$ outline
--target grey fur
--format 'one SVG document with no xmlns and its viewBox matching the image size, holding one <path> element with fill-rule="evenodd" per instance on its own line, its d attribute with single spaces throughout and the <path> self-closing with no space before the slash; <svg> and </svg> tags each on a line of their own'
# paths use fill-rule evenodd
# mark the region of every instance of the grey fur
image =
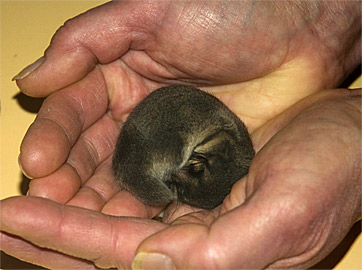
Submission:
<svg viewBox="0 0 362 270">
<path fill-rule="evenodd" d="M 118 139 L 113 158 L 113 167 L 115 176 L 122 189 L 126 190 L 145 203 L 151 205 L 163 205 L 175 200 L 200 208 L 211 209 L 219 205 L 230 191 L 234 183 L 247 173 L 254 154 L 253 146 L 246 128 L 236 115 L 231 112 L 226 106 L 215 97 L 190 86 L 173 85 L 158 89 L 141 101 L 131 113 L 123 127 Z"/>
</svg>

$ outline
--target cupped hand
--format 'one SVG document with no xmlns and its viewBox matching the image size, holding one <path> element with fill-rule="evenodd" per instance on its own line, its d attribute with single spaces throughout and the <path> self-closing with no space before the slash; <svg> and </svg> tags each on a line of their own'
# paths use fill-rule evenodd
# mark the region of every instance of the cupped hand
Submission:
<svg viewBox="0 0 362 270">
<path fill-rule="evenodd" d="M 19 87 L 26 93 L 33 96 L 45 96 L 50 94 L 24 139 L 19 160 L 25 173 L 32 178 L 29 195 L 47 198 L 14 198 L 3 202 L 2 218 L 9 221 L 2 224 L 4 249 L 15 256 L 49 267 L 71 267 L 78 264 L 84 267 L 128 267 L 139 243 L 153 233 L 165 229 L 167 225 L 143 219 L 118 218 L 113 216 L 133 216 L 150 219 L 162 209 L 142 205 L 128 194 L 119 191 L 113 180 L 110 168 L 110 158 L 122 122 L 133 107 L 154 88 L 171 83 L 183 83 L 196 85 L 220 98 L 245 122 L 253 136 L 253 141 L 258 151 L 292 117 L 275 117 L 302 98 L 326 88 L 336 86 L 358 63 L 358 34 L 359 16 L 352 4 L 346 4 L 346 13 L 340 14 L 339 24 L 329 29 L 332 39 L 321 28 L 330 18 L 332 7 L 314 6 L 312 11 L 302 5 L 294 6 L 287 3 L 275 6 L 270 3 L 257 2 L 254 8 L 250 2 L 154 2 L 113 2 L 93 10 L 70 21 L 57 32 L 43 59 L 16 77 Z M 257 201 L 253 207 L 260 208 L 259 224 L 264 217 L 276 222 L 272 217 L 264 216 L 261 207 L 280 195 L 271 184 L 283 170 L 288 160 L 305 160 L 301 154 L 270 159 L 271 152 L 263 150 L 252 166 L 248 179 L 237 184 L 221 208 L 209 213 L 195 211 L 186 217 L 191 218 L 190 225 L 172 227 L 146 241 L 139 251 L 160 252 L 169 255 L 177 267 L 184 267 L 178 259 L 188 254 L 178 257 L 173 247 L 166 253 L 165 235 L 178 228 L 185 233 L 191 232 L 190 242 L 202 239 L 200 253 L 194 253 L 196 260 L 185 260 L 191 266 L 206 265 L 207 258 L 210 267 L 227 265 L 222 256 L 223 246 L 213 251 L 211 238 L 204 238 L 212 223 L 213 228 L 239 209 L 242 202 Z M 184 222 L 185 218 L 177 219 L 178 215 L 190 210 L 181 207 L 169 210 L 168 220 L 178 224 Z M 289 142 L 285 133 L 264 149 L 272 149 L 274 144 L 286 140 L 291 149 L 295 142 L 300 144 L 305 137 L 294 138 Z M 292 254 L 281 252 L 264 258 L 274 259 L 258 263 L 264 266 Z M 249 241 L 244 243 L 249 253 L 243 255 L 252 259 L 251 239 L 261 235 L 251 234 Z M 353 45 L 343 43 L 336 38 L 340 33 L 354 41 Z M 218 229 L 219 238 L 235 233 L 229 225 L 222 235 Z M 262 175 L 265 163 L 272 169 L 270 175 Z M 283 183 L 292 177 L 292 170 L 282 177 Z M 28 214 L 26 220 L 13 212 L 21 213 L 25 209 Z M 297 193 L 290 205 L 294 206 L 302 195 Z M 36 219 L 39 210 L 50 218 Z M 316 146 L 320 143 L 321 137 L 316 136 L 311 139 Z M 93 243 L 99 247 L 95 252 L 88 252 Z M 193 219 L 201 221 L 202 225 L 193 225 Z M 300 112 L 309 101 L 293 112 Z M 277 207 L 274 211 L 276 217 L 280 216 Z M 274 160 L 275 164 L 270 165 L 267 160 Z M 237 261 L 230 257 L 230 265 Z M 134 235 L 127 241 L 124 236 Z M 253 228 L 245 224 L 244 230 Z M 269 196 L 252 196 L 267 193 Z M 238 221 L 239 214 L 232 216 Z M 86 242 L 93 237 L 95 242 Z M 346 232 L 347 225 L 340 230 Z M 285 223 L 291 222 L 293 215 Z"/>
<path fill-rule="evenodd" d="M 361 168 L 361 90 L 352 91 L 339 89 L 309 98 L 310 106 L 305 107 L 304 100 L 291 108 L 270 123 L 262 133 L 253 136 L 257 143 L 262 141 L 262 137 L 277 128 L 278 131 L 257 154 L 246 177 L 235 184 L 231 192 L 219 209 L 211 211 L 196 211 L 187 206 L 177 206 L 167 209 L 166 219 L 172 226 L 149 237 L 137 249 L 138 254 L 133 262 L 136 269 L 151 265 L 156 269 L 194 269 L 305 269 L 312 266 L 329 254 L 344 237 L 355 222 L 361 218 L 361 188 L 360 184 Z"/>
<path fill-rule="evenodd" d="M 56 203 L 48 199 L 32 197 L 16 197 L 2 201 L 2 246 L 5 251 L 22 259 L 54 269 L 67 267 L 84 269 L 105 268 L 129 268 L 136 251 L 137 255 L 133 262 L 133 269 L 214 268 L 230 269 L 289 268 L 306 268 L 313 265 L 329 253 L 343 238 L 355 221 L 361 218 L 361 188 L 360 183 L 361 145 L 361 91 L 338 89 L 317 94 L 301 101 L 273 120 L 252 135 L 257 147 L 263 145 L 264 140 L 268 141 L 258 152 L 247 176 L 236 184 L 221 206 L 211 211 L 205 211 L 175 204 L 167 209 L 164 223 L 148 219 L 156 214 L 155 210 L 142 204 L 127 193 L 117 193 L 120 204 L 114 208 L 132 210 L 130 214 L 137 214 L 138 218 L 113 216 L 93 210 Z"/>
</svg>

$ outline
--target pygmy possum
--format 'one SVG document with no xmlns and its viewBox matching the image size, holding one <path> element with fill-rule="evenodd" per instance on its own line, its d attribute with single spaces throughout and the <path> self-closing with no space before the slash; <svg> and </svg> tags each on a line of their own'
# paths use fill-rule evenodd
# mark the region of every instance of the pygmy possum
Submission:
<svg viewBox="0 0 362 270">
<path fill-rule="evenodd" d="M 128 191 L 144 203 L 150 205 L 164 205 L 174 200 L 200 208 L 211 209 L 221 204 L 230 191 L 234 183 L 247 174 L 251 161 L 254 156 L 254 150 L 247 129 L 237 116 L 215 97 L 193 87 L 180 85 L 171 85 L 154 91 L 138 104 L 130 114 L 121 131 L 118 139 L 113 157 L 113 168 L 115 177 L 121 188 Z"/>
</svg>

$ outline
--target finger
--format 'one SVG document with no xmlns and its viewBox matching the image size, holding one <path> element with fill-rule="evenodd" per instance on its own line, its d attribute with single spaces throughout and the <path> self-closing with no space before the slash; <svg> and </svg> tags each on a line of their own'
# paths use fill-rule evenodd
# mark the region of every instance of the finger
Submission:
<svg viewBox="0 0 362 270">
<path fill-rule="evenodd" d="M 110 160 L 119 131 L 119 127 L 108 115 L 104 115 L 103 117 L 85 131 L 82 134 L 72 149 L 67 162 L 51 175 L 42 178 L 34 179 L 30 182 L 29 195 L 51 199 L 61 203 L 68 202 L 77 192 L 77 199 L 73 198 L 71 204 L 94 210 L 100 210 L 106 200 L 113 196 L 118 188 L 115 183 L 112 171 L 110 167 L 110 161 L 104 162 L 107 158 Z M 91 176 L 92 181 L 89 185 L 83 185 Z"/>
<path fill-rule="evenodd" d="M 76 17 L 66 22 L 64 26 L 59 29 L 53 38 L 51 44 L 45 53 L 45 57 L 34 66 L 26 68 L 26 70 L 15 77 L 20 88 L 29 95 L 36 96 L 44 96 L 57 90 L 65 87 L 85 77 L 90 71 L 94 69 L 97 63 L 109 63 L 120 57 L 129 50 L 131 43 L 134 45 L 138 43 L 136 39 L 144 39 L 149 31 L 149 28 L 153 28 L 161 10 L 153 8 L 151 9 L 147 6 L 154 6 L 154 3 L 147 3 L 115 1 L 98 7 Z"/>
<path fill-rule="evenodd" d="M 99 165 L 107 159 L 110 160 L 116 144 L 116 141 L 120 131 L 119 125 L 108 115 L 104 114 L 102 118 L 97 121 L 81 134 L 71 151 L 67 160 L 70 165 L 76 169 L 83 183 L 84 183 L 92 176 Z M 110 163 L 106 163 L 109 165 L 107 170 L 100 171 L 110 175 L 111 175 Z"/>
<path fill-rule="evenodd" d="M 144 204 L 127 192 L 121 191 L 114 177 L 113 171 L 111 167 L 112 159 L 112 155 L 117 137 L 119 132 L 119 126 L 112 121 L 106 114 L 101 120 L 84 132 L 72 150 L 68 162 L 72 161 L 73 166 L 82 177 L 84 183 L 81 188 L 74 197 L 66 204 L 94 210 L 101 210 L 105 213 L 118 216 L 134 216 L 147 218 L 151 218 L 160 212 L 164 206 L 148 206 Z M 89 153 L 97 153 L 92 155 Z"/>
<path fill-rule="evenodd" d="M 111 166 L 112 156 L 119 131 L 119 125 L 114 122 L 106 113 L 103 117 L 85 131 L 82 134 L 71 151 L 67 163 L 76 169 L 77 173 L 82 180 L 82 186 L 75 196 L 67 204 L 81 207 L 93 210 L 101 210 L 105 203 L 119 191 L 119 187 L 116 183 Z"/>
<path fill-rule="evenodd" d="M 181 202 L 175 201 L 168 205 L 167 207 L 164 211 L 163 216 L 163 222 L 167 223 L 171 223 L 175 224 L 175 222 L 184 222 L 184 218 L 183 220 L 182 217 L 190 217 L 192 213 L 193 214 L 203 212 L 203 210 L 199 208 L 193 207 L 189 205 L 180 203 Z"/>
<path fill-rule="evenodd" d="M 99 165 L 90 179 L 85 182 L 80 189 L 76 194 L 67 204 L 68 205 L 78 206 L 84 208 L 92 210 L 100 211 L 107 202 L 119 191 L 119 187 L 114 179 L 113 172 L 111 168 L 111 164 L 112 156 L 109 156 L 106 160 Z"/>
<path fill-rule="evenodd" d="M 70 256 L 51 250 L 38 247 L 18 237 L 14 236 L 1 232 L 0 233 L 1 245 L 1 249 L 6 253 L 19 259 L 36 265 L 48 267 L 50 269 L 97 269 L 92 262 L 80 259 Z"/>
<path fill-rule="evenodd" d="M 50 199 L 56 202 L 64 204 L 70 200 L 79 190 L 81 186 L 82 182 L 77 172 L 73 167 L 66 163 L 59 169 L 54 173 L 48 176 L 43 177 L 30 180 L 28 195 Z"/>
<path fill-rule="evenodd" d="M 154 218 L 157 214 L 161 212 L 164 206 L 152 206 L 146 205 L 126 191 L 120 191 L 106 203 L 102 210 L 102 212 L 109 215 L 120 216 L 140 217 L 145 218 Z"/>
<path fill-rule="evenodd" d="M 166 265 L 170 268 L 185 269 L 201 268 L 206 269 L 260 269 L 264 268 L 271 262 L 275 261 L 280 254 L 276 252 L 276 249 L 270 248 L 275 244 L 279 244 L 281 236 L 276 233 L 273 224 L 274 218 L 281 214 L 272 209 L 275 203 L 267 207 L 262 203 L 251 203 L 246 206 L 232 212 L 225 214 L 212 222 L 208 218 L 202 217 L 208 224 L 200 224 L 200 219 L 188 219 L 188 223 L 178 221 L 177 226 L 172 226 L 148 238 L 140 245 L 133 263 L 134 269 L 151 266 L 160 269 Z M 185 249 L 186 246 L 193 248 Z"/>
<path fill-rule="evenodd" d="M 318 254 L 319 248 L 325 244 L 325 235 L 322 231 L 330 225 L 319 218 L 322 214 L 319 208 L 317 211 L 311 203 L 311 198 L 306 198 L 304 192 L 301 196 L 291 192 L 295 185 L 291 185 L 289 189 L 281 187 L 272 192 L 270 186 L 257 191 L 241 206 L 239 206 L 215 219 L 210 216 L 189 219 L 182 217 L 189 223 L 177 222 L 178 226 L 172 226 L 149 237 L 139 247 L 132 266 L 136 268 L 148 267 L 161 268 L 166 266 L 170 268 L 185 269 L 201 268 L 206 269 L 263 269 L 273 265 L 295 267 L 307 260 L 311 260 L 306 267 L 315 264 L 323 255 Z M 193 248 L 184 249 L 185 246 Z M 286 180 L 291 176 L 287 175 Z M 287 258 L 283 262 L 282 258 Z"/>
<path fill-rule="evenodd" d="M 71 148 L 78 138 L 81 132 L 92 124 L 106 112 L 108 103 L 107 92 L 104 84 L 102 75 L 99 70 L 94 70 L 86 79 L 47 98 L 43 104 L 35 121 L 30 127 L 21 145 L 21 153 L 19 159 L 20 163 L 25 174 L 32 178 L 36 178 L 43 177 L 50 174 L 60 167 L 68 157 Z"/>
<path fill-rule="evenodd" d="M 64 206 L 45 199 L 32 197 L 14 197 L 2 201 L 1 222 L 1 230 L 13 235 L 16 235 L 29 242 L 39 247 L 53 250 L 76 257 L 92 261 L 99 267 L 106 268 L 116 267 L 123 268 L 130 265 L 136 249 L 140 242 L 145 238 L 159 230 L 164 229 L 167 225 L 156 221 L 127 218 L 118 218 L 104 215 L 104 214 L 76 207 Z"/>
</svg>

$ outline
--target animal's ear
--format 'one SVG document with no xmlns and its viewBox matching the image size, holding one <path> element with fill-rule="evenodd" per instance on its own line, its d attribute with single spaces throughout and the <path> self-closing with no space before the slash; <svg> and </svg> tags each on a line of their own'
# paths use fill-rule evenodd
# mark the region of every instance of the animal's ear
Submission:
<svg viewBox="0 0 362 270">
<path fill-rule="evenodd" d="M 216 155 L 217 156 L 222 157 L 228 160 L 230 149 L 231 151 L 230 146 L 234 145 L 235 144 L 235 140 L 226 132 L 221 130 L 205 138 L 200 144 L 195 147 L 194 151 L 200 158 L 201 156 L 205 159 L 210 163 L 211 162 L 211 158 Z"/>
</svg>

